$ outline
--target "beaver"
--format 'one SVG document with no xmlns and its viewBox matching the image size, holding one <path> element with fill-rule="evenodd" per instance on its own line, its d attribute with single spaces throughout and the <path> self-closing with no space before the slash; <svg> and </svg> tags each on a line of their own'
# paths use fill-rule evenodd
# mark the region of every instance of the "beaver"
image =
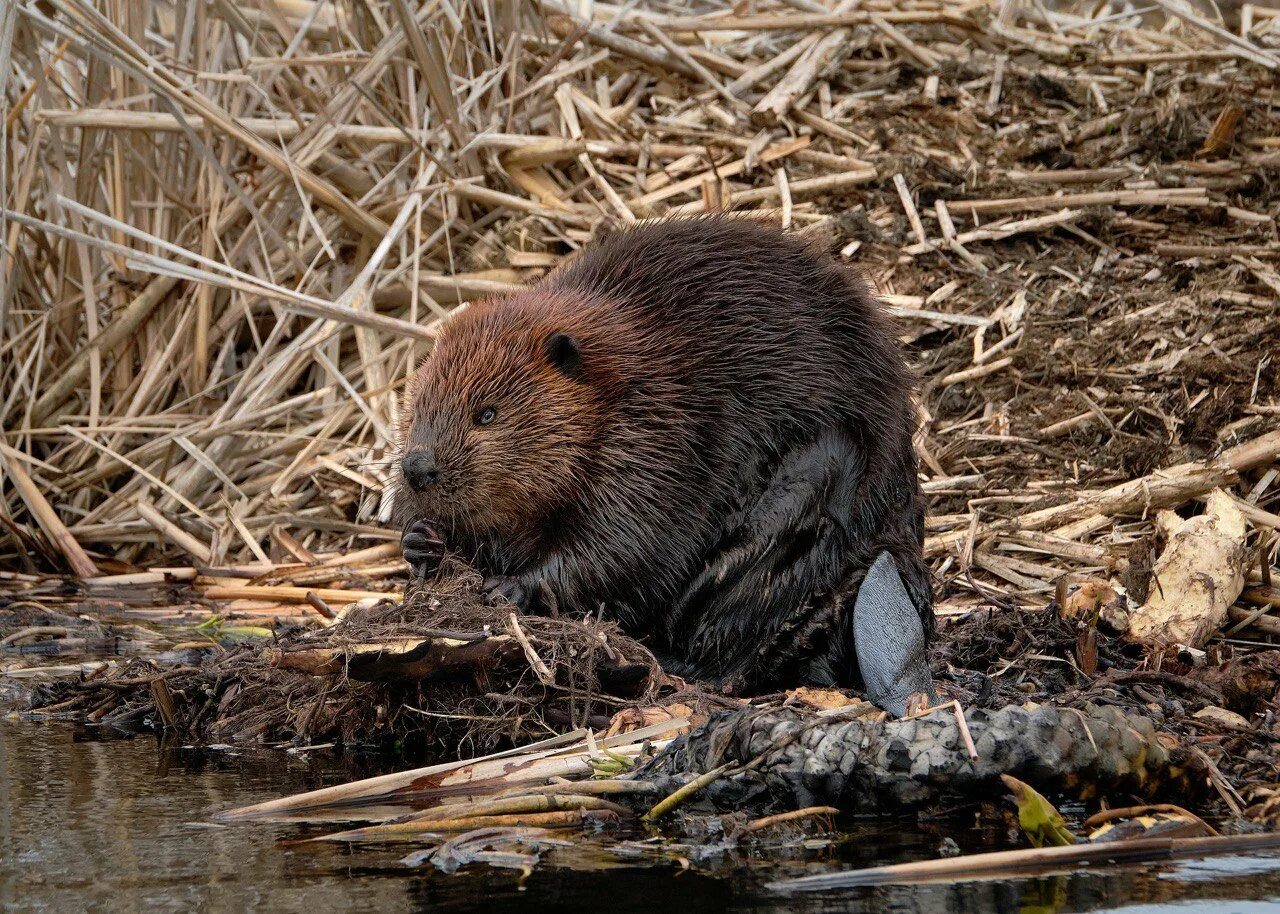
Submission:
<svg viewBox="0 0 1280 914">
<path fill-rule="evenodd" d="M 404 554 L 412 566 L 425 569 L 443 541 L 487 575 L 486 587 L 526 611 L 602 612 L 648 643 L 667 669 L 741 694 L 799 684 L 862 686 L 885 709 L 901 714 L 910 694 L 933 694 L 925 654 L 933 624 L 929 571 L 922 558 L 923 508 L 914 452 L 913 380 L 889 320 L 861 278 L 798 237 L 747 219 L 707 217 L 655 223 L 610 234 L 529 289 L 474 303 L 444 324 L 431 354 L 410 378 L 403 413 L 397 518 L 405 525 Z"/>
</svg>

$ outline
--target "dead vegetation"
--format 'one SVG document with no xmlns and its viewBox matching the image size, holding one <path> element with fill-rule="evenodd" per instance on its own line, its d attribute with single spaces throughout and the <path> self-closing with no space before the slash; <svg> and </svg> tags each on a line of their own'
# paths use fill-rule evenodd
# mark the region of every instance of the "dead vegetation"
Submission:
<svg viewBox="0 0 1280 914">
<path fill-rule="evenodd" d="M 583 727 L 606 729 L 621 710 L 683 700 L 703 708 L 739 703 L 701 695 L 677 680 L 665 678 L 648 650 L 607 622 L 544 617 L 517 618 L 509 607 L 486 602 L 475 572 L 450 562 L 426 588 L 413 589 L 404 600 L 369 599 L 349 607 L 327 626 L 315 628 L 293 625 L 272 631 L 221 624 L 203 630 L 207 637 L 177 645 L 149 643 L 135 660 L 91 667 L 84 676 L 45 685 L 31 700 L 43 716 L 71 716 L 122 729 L 154 728 L 206 743 L 314 745 L 324 743 L 380 745 L 440 757 L 468 757 Z M 14 644 L 59 632 L 23 627 L 4 641 Z"/>
<path fill-rule="evenodd" d="M 166 563 L 218 566 L 299 560 L 388 540 L 386 485 L 399 388 L 439 321 L 456 304 L 536 278 L 605 227 L 676 213 L 728 209 L 780 220 L 823 241 L 870 277 L 898 315 L 924 379 L 921 449 L 935 532 L 964 531 L 1194 459 L 1275 426 L 1277 387 L 1275 180 L 1280 142 L 1274 134 L 1277 19 L 1253 5 L 1227 38 L 1197 16 L 1047 11 L 1020 5 L 870 2 L 856 8 L 620 9 L 600 3 L 590 24 L 552 6 L 448 5 L 221 7 L 59 1 L 11 7 L 4 27 L 14 50 L 5 89 L 6 256 L 1 351 L 6 564 L 19 571 L 125 572 Z M 985 598 L 980 582 L 1039 600 L 1072 557 L 1045 544 L 988 541 L 960 549 L 936 547 L 948 596 Z M 1069 537 L 1121 555 L 1148 530 L 1120 519 L 1081 525 Z M 1239 493 L 1253 508 L 1253 527 L 1275 529 L 1265 460 Z"/>
<path fill-rule="evenodd" d="M 311 740 L 414 731 L 466 753 L 586 724 L 646 703 L 653 679 L 631 694 L 601 688 L 600 668 L 651 667 L 647 652 L 604 625 L 520 619 L 476 602 L 378 603 L 404 583 L 387 490 L 402 381 L 451 309 L 542 276 L 606 229 L 675 214 L 733 211 L 802 231 L 867 275 L 895 314 L 922 381 L 919 450 L 941 617 L 940 677 L 953 698 L 989 709 L 1023 699 L 1113 704 L 1149 715 L 1205 754 L 1224 810 L 1275 818 L 1276 531 L 1280 529 L 1280 276 L 1279 17 L 1245 3 L 1226 32 L 1211 13 L 1166 0 L 1149 7 L 889 0 L 679 4 L 309 3 L 222 4 L 46 0 L 0 7 L 0 46 L 13 48 L 3 80 L 0 347 L 0 667 L 11 677 L 79 673 L 56 701 L 95 721 L 145 718 L 212 739 Z M 1191 591 L 1201 546 L 1166 551 L 1207 498 L 1216 507 L 1215 578 L 1182 643 L 1127 641 L 1132 611 L 1159 612 L 1172 566 Z M 475 652 L 456 692 L 419 681 L 444 643 Z M 338 626 L 322 623 L 361 600 Z"/>
</svg>

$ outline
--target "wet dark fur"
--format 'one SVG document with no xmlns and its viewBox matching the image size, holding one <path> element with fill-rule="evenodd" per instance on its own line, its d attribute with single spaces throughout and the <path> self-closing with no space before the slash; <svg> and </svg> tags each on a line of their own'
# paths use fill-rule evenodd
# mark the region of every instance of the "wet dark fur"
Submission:
<svg viewBox="0 0 1280 914">
<path fill-rule="evenodd" d="M 922 508 L 913 449 L 912 383 L 889 322 L 860 279 L 799 240 L 746 220 L 712 219 L 674 221 L 611 235 L 535 287 L 502 300 L 475 304 L 445 326 L 435 351 L 409 385 L 404 432 L 406 452 L 430 447 L 441 469 L 440 484 L 424 497 L 403 489 L 398 499 L 401 521 L 430 518 L 488 574 L 513 576 L 528 595 L 551 594 L 561 610 L 606 611 L 683 673 L 753 691 L 788 683 L 857 684 L 849 617 L 859 581 L 879 550 L 890 549 L 926 628 L 933 630 L 928 572 L 921 558 Z M 557 332 L 576 339 L 581 355 L 565 364 L 546 347 Z M 493 425 L 477 426 L 473 417 L 488 404 L 498 411 Z"/>
</svg>

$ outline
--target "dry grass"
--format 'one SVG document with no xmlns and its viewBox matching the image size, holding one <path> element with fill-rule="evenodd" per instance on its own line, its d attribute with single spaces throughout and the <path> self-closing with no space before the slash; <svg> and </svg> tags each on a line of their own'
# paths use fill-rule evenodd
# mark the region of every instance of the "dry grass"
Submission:
<svg viewBox="0 0 1280 914">
<path fill-rule="evenodd" d="M 172 564 L 234 609 L 299 607 L 309 587 L 383 589 L 398 571 L 385 491 L 402 380 L 429 347 L 434 325 L 460 303 L 536 278 L 605 227 L 676 213 L 729 209 L 777 220 L 820 239 L 870 276 L 897 314 L 924 379 L 921 454 L 942 592 L 953 606 L 1012 599 L 1041 604 L 1062 572 L 1142 567 L 1149 505 L 1130 500 L 1050 526 L 1014 531 L 1007 520 L 1097 493 L 1179 461 L 1199 459 L 1273 429 L 1280 414 L 1277 201 L 1280 18 L 1255 5 L 1233 11 L 1230 31 L 1174 0 L 1133 8 L 915 0 L 725 4 L 572 4 L 574 10 L 516 2 L 234 3 L 50 0 L 0 8 L 0 43 L 13 45 L 3 80 L 4 287 L 0 288 L 0 560 L 11 588 L 29 596 L 51 569 L 112 576 Z M 1246 504 L 1265 576 L 1278 515 L 1275 452 L 1269 450 L 1225 480 Z M 361 548 L 358 578 L 336 556 Z"/>
</svg>

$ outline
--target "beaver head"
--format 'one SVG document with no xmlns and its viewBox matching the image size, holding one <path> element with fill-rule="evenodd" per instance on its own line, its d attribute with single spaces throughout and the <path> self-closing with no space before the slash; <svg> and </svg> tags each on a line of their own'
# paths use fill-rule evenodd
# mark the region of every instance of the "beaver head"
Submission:
<svg viewBox="0 0 1280 914">
<path fill-rule="evenodd" d="M 568 325 L 566 309 L 546 294 L 522 293 L 507 299 L 475 303 L 445 324 L 431 354 L 409 381 L 401 430 L 400 495 L 411 513 L 471 533 L 521 534 L 573 498 L 585 458 L 601 423 L 603 366 L 592 364 L 592 354 Z"/>
</svg>

